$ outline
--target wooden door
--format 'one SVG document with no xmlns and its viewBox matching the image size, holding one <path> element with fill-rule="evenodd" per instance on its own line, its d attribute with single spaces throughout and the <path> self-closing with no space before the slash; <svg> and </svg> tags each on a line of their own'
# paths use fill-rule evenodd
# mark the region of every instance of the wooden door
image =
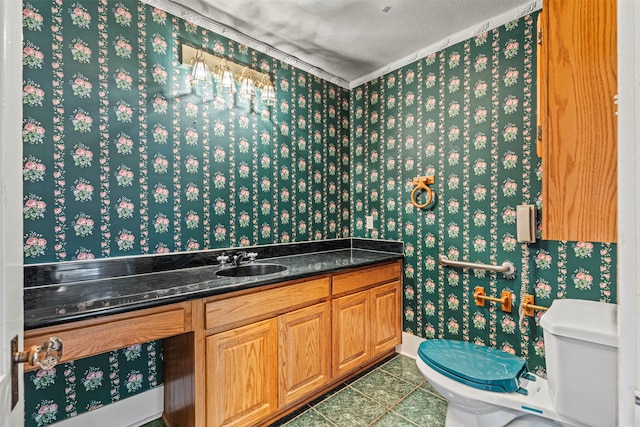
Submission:
<svg viewBox="0 0 640 427">
<path fill-rule="evenodd" d="M 369 291 L 367 290 L 333 300 L 332 313 L 332 358 L 333 364 L 332 371 L 333 379 L 356 368 L 369 360 L 371 356 L 370 341 L 370 300 Z"/>
<path fill-rule="evenodd" d="M 206 363 L 207 427 L 227 426 L 247 426 L 265 417 L 277 407 L 277 318 L 263 321 L 210 336 L 206 338 Z"/>
<path fill-rule="evenodd" d="M 278 321 L 279 336 L 278 340 L 279 386 L 279 405 L 283 406 L 293 402 L 309 394 L 328 382 L 331 375 L 330 366 L 330 302 L 325 302 L 279 316 Z"/>
<path fill-rule="evenodd" d="M 540 18 L 542 22 L 542 40 L 539 46 L 540 84 L 539 120 L 542 127 L 543 189 L 542 226 L 543 238 L 551 240 L 593 241 L 615 242 L 617 238 L 617 124 L 615 98 L 617 87 L 616 0 L 545 0 Z"/>
<path fill-rule="evenodd" d="M 388 351 L 392 349 L 401 342 L 401 295 L 400 282 L 396 281 L 388 284 L 376 287 L 371 290 L 371 304 L 372 314 L 371 318 L 372 342 L 372 357 Z"/>
</svg>

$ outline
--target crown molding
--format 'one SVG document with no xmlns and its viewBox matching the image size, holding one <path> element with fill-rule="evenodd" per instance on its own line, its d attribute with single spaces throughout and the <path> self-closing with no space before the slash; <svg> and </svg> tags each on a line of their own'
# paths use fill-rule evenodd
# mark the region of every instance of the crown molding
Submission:
<svg viewBox="0 0 640 427">
<path fill-rule="evenodd" d="M 479 26 L 466 29 L 430 45 L 361 77 L 348 81 L 313 65 L 253 38 L 203 15 L 191 9 L 170 0 L 141 0 L 141 2 L 160 9 L 256 50 L 339 86 L 349 90 L 410 64 L 432 53 L 440 51 L 450 46 L 501 26 L 541 9 L 543 0 L 533 0 L 527 5 L 512 9 L 489 20 Z"/>
<path fill-rule="evenodd" d="M 327 72 L 322 69 L 253 38 L 246 35 L 230 27 L 204 16 L 193 10 L 170 0 L 140 0 L 141 2 L 163 10 L 175 16 L 185 20 L 256 50 L 311 74 L 346 89 L 350 89 L 349 82 L 333 74 Z"/>
<path fill-rule="evenodd" d="M 475 37 L 480 34 L 494 29 L 541 9 L 542 5 L 542 0 L 533 0 L 527 5 L 512 9 L 495 17 L 479 26 L 469 28 L 459 32 L 419 50 L 373 72 L 353 80 L 349 82 L 349 89 L 352 89 L 365 83 L 401 68 L 427 56 L 432 53 L 437 52 L 462 41 Z"/>
</svg>

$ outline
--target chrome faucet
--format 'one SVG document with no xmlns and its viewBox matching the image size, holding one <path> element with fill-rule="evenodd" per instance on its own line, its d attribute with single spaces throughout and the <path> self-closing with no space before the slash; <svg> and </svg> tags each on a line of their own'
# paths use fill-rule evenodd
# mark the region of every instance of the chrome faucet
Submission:
<svg viewBox="0 0 640 427">
<path fill-rule="evenodd" d="M 238 267 L 243 260 L 247 257 L 247 253 L 244 251 L 238 251 L 240 252 L 236 252 L 232 257 L 232 264 Z"/>
<path fill-rule="evenodd" d="M 237 267 L 244 261 L 247 260 L 250 262 L 254 261 L 258 255 L 258 254 L 254 252 L 239 251 L 235 253 L 234 253 L 232 257 L 232 264 Z"/>
</svg>

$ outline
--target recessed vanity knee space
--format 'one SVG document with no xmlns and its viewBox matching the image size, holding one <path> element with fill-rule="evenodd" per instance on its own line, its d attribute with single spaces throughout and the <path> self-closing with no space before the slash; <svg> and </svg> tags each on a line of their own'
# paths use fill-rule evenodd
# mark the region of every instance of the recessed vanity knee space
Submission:
<svg viewBox="0 0 640 427">
<path fill-rule="evenodd" d="M 71 314 L 63 320 L 48 320 L 50 325 L 27 330 L 25 334 L 25 346 L 37 345 L 53 334 L 63 341 L 65 350 L 63 361 L 73 360 L 152 340 L 163 339 L 165 404 L 163 417 L 166 425 L 174 427 L 267 425 L 390 355 L 401 340 L 401 300 L 402 254 L 347 249 L 337 251 L 278 258 L 277 262 L 288 267 L 286 273 L 264 275 L 260 280 L 236 278 L 211 279 L 211 283 L 225 283 L 229 286 L 209 294 L 195 283 L 213 275 L 218 266 L 204 266 L 152 274 L 176 275 L 174 286 L 179 287 L 191 280 L 194 284 L 184 286 L 181 301 L 153 307 L 129 310 L 123 306 L 113 314 L 77 320 Z M 135 280 L 128 277 L 114 280 Z"/>
</svg>

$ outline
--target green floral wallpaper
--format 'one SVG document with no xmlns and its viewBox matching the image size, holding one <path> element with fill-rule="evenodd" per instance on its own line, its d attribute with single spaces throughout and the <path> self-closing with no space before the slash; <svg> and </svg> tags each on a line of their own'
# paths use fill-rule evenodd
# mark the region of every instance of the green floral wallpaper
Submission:
<svg viewBox="0 0 640 427">
<path fill-rule="evenodd" d="M 23 98 L 24 255 L 26 264 L 125 256 L 350 236 L 403 240 L 405 247 L 404 329 L 418 336 L 463 339 L 487 344 L 528 358 L 530 367 L 544 375 L 544 344 L 537 317 L 518 326 L 518 313 L 503 313 L 493 304 L 476 308 L 472 298 L 474 286 L 483 286 L 491 296 L 506 288 L 516 294 L 516 311 L 524 293 L 534 293 L 538 304 L 548 306 L 554 298 L 579 298 L 615 302 L 615 245 L 606 243 L 542 241 L 529 245 L 515 242 L 515 206 L 527 202 L 542 210 L 540 160 L 535 154 L 535 14 L 445 49 L 349 91 L 164 12 L 132 0 L 33 0 L 24 3 Z M 161 341 L 62 364 L 53 372 L 26 372 L 26 426 L 43 426 L 143 391 L 162 383 Z M 276 86 L 278 104 L 272 108 L 208 90 L 191 91 L 185 83 L 187 69 L 180 64 L 180 43 L 188 43 L 270 74 Z M 488 263 L 514 262 L 516 277 L 438 267 L 437 255 Z M 435 174 L 435 202 L 426 209 L 415 209 L 409 200 L 412 177 Z M 374 230 L 365 230 L 365 214 L 374 216 Z"/>
<path fill-rule="evenodd" d="M 24 264 L 66 261 L 321 239 L 349 236 L 349 98 L 346 90 L 195 25 L 134 0 L 33 0 L 23 3 L 23 103 Z M 62 364 L 52 372 L 25 373 L 26 426 L 46 425 L 140 392 L 162 383 L 160 355 L 162 342 L 142 344 L 142 357 L 129 360 L 129 349 Z M 279 102 L 273 107 L 263 106 L 259 100 L 250 103 L 211 89 L 192 91 L 184 81 L 189 69 L 180 64 L 181 43 L 190 44 L 271 75 Z"/>
<path fill-rule="evenodd" d="M 193 24 L 133 0 L 111 1 L 34 0 L 24 3 L 23 97 L 24 183 L 24 263 L 40 263 L 342 237 L 349 235 L 348 176 L 349 134 L 348 91 Z M 276 88 L 278 106 L 266 107 L 258 100 L 251 103 L 212 89 L 192 91 L 186 83 L 188 68 L 180 64 L 181 44 L 189 44 L 270 74 Z"/>
<path fill-rule="evenodd" d="M 554 298 L 574 298 L 615 302 L 615 244 L 587 242 L 539 241 L 533 245 L 516 242 L 515 211 L 518 204 L 535 204 L 541 210 L 541 164 L 535 152 L 535 61 L 536 53 L 535 32 L 537 13 L 445 49 L 352 90 L 350 106 L 351 128 L 351 228 L 354 236 L 401 240 L 405 243 L 404 300 L 404 329 L 417 336 L 461 339 L 490 345 L 527 358 L 531 369 L 544 373 L 544 344 L 538 316 L 519 327 L 517 310 L 524 294 L 534 294 L 538 305 L 548 306 Z M 455 259 L 494 264 L 510 261 L 518 268 L 514 279 L 502 275 L 440 267 L 437 262 L 439 253 Z M 435 203 L 424 209 L 416 209 L 410 202 L 412 177 L 435 174 Z M 478 308 L 472 300 L 475 286 L 484 286 L 488 296 L 495 296 L 508 289 L 516 296 L 514 313 L 504 313 L 493 303 Z M 365 230 L 365 215 L 373 215 L 375 229 Z"/>
<path fill-rule="evenodd" d="M 162 363 L 161 342 L 152 342 L 141 345 L 136 345 L 97 356 L 61 364 L 48 371 L 42 370 L 32 371 L 24 373 L 25 387 L 25 426 L 44 426 L 103 406 L 148 390 L 160 384 L 162 376 Z"/>
</svg>

